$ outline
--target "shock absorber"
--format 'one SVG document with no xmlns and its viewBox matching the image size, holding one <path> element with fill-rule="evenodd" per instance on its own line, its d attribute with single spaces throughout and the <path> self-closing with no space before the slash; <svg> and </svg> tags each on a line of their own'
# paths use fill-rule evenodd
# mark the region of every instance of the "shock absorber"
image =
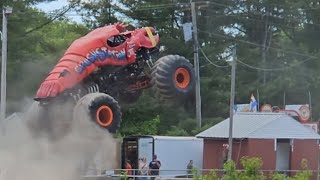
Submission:
<svg viewBox="0 0 320 180">
<path fill-rule="evenodd" d="M 97 84 L 91 84 L 89 85 L 88 85 L 83 88 L 78 88 L 76 91 L 70 92 L 70 96 L 73 97 L 73 98 L 75 101 L 76 102 L 82 98 L 80 97 L 82 97 L 87 94 L 92 93 L 99 92 L 99 85 Z"/>
<path fill-rule="evenodd" d="M 145 48 L 141 50 L 141 54 L 143 58 L 149 67 L 151 69 L 153 65 L 153 62 L 150 55 L 149 54 L 149 50 Z"/>
<path fill-rule="evenodd" d="M 89 85 L 87 89 L 88 93 L 92 93 L 99 92 L 99 85 L 97 84 L 91 84 L 90 87 Z"/>
</svg>

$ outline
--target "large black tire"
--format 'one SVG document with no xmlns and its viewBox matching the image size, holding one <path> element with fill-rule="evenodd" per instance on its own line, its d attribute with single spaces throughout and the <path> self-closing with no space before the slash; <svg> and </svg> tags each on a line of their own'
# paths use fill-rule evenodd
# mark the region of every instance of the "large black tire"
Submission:
<svg viewBox="0 0 320 180">
<path fill-rule="evenodd" d="M 102 93 L 91 93 L 82 97 L 76 104 L 73 111 L 73 123 L 72 128 L 71 139 L 75 139 L 79 141 L 77 146 L 81 149 L 80 153 L 82 161 L 79 167 L 79 170 L 81 175 L 86 173 L 91 165 L 95 165 L 96 155 L 99 151 L 104 151 L 105 155 L 112 157 L 115 151 L 114 143 L 112 139 L 114 132 L 115 134 L 120 125 L 121 120 L 121 116 L 120 107 L 118 103 L 114 98 L 109 95 Z M 112 112 L 112 119 L 111 123 L 107 126 L 101 126 L 96 119 L 99 108 L 104 106 L 108 106 Z M 75 147 L 71 147 L 71 150 L 76 148 Z M 106 148 L 98 148 L 100 147 L 108 147 Z"/>
<path fill-rule="evenodd" d="M 100 127 L 104 129 L 106 129 L 111 133 L 116 133 L 120 126 L 121 120 L 121 116 L 122 116 L 120 107 L 118 102 L 112 97 L 106 94 L 102 93 L 90 93 L 81 98 L 77 103 L 75 108 L 74 115 L 84 113 L 82 112 L 76 112 L 82 109 L 82 111 L 84 110 L 87 115 L 96 127 Z"/>
<path fill-rule="evenodd" d="M 41 106 L 39 106 L 39 102 L 35 101 L 33 103 L 25 114 L 25 117 L 24 117 L 26 125 L 27 126 L 29 131 L 33 138 L 37 138 L 42 136 L 44 132 L 48 131 L 48 122 L 47 122 L 43 120 L 46 116 L 46 109 Z"/>
<path fill-rule="evenodd" d="M 190 97 L 194 91 L 195 81 L 195 76 L 194 69 L 191 63 L 185 58 L 181 56 L 177 55 L 167 55 L 157 60 L 152 70 L 152 80 L 151 82 L 156 95 L 162 100 L 176 100 L 180 101 Z"/>
<path fill-rule="evenodd" d="M 68 135 L 69 135 L 70 131 L 72 131 L 72 122 L 74 121 L 72 111 L 74 107 L 75 103 L 73 99 L 69 99 L 63 102 L 58 102 L 60 101 L 53 102 L 47 107 L 46 107 L 48 115 L 47 114 L 48 119 L 43 119 L 44 121 L 48 121 L 49 127 L 48 131 L 49 135 L 49 139 L 53 141 L 57 141 L 60 140 Z"/>
</svg>

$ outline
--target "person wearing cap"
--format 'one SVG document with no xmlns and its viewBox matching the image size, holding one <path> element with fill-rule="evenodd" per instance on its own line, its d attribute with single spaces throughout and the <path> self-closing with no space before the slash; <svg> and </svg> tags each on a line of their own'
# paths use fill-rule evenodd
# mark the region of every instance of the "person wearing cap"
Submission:
<svg viewBox="0 0 320 180">
<path fill-rule="evenodd" d="M 149 164 L 149 168 L 150 172 L 149 174 L 153 177 L 151 177 L 151 180 L 154 180 L 156 176 L 160 175 L 159 174 L 159 170 L 161 166 L 161 162 L 157 159 L 157 155 L 155 155 L 154 154 L 153 159 Z"/>
</svg>

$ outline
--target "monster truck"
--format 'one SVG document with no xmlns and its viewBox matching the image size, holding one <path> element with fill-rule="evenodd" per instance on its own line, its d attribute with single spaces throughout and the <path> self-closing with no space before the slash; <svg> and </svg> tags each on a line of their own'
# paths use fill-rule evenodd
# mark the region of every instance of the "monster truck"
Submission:
<svg viewBox="0 0 320 180">
<path fill-rule="evenodd" d="M 194 88 L 194 72 L 192 64 L 184 57 L 177 55 L 167 55 L 160 58 L 154 62 L 151 57 L 159 52 L 157 45 L 159 41 L 159 36 L 152 27 L 146 27 L 140 28 L 130 31 L 126 30 L 126 26 L 120 23 L 116 23 L 95 29 L 84 36 L 74 41 L 66 51 L 57 64 L 42 83 L 36 94 L 34 106 L 37 110 L 37 120 L 29 124 L 30 127 L 37 130 L 41 129 L 61 136 L 68 131 L 68 124 L 72 118 L 76 113 L 74 107 L 79 106 L 85 109 L 92 122 L 112 133 L 116 132 L 120 125 L 121 117 L 121 110 L 119 104 L 124 103 L 131 103 L 137 100 L 144 89 L 152 87 L 158 97 L 163 100 L 179 101 L 189 97 Z"/>
</svg>

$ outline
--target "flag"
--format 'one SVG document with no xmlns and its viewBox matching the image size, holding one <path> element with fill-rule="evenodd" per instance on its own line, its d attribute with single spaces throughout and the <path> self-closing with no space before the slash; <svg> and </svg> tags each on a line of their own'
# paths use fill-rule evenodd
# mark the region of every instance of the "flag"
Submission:
<svg viewBox="0 0 320 180">
<path fill-rule="evenodd" d="M 253 94 L 251 94 L 250 103 L 250 112 L 257 112 L 257 107 L 258 103 L 255 98 Z"/>
</svg>

